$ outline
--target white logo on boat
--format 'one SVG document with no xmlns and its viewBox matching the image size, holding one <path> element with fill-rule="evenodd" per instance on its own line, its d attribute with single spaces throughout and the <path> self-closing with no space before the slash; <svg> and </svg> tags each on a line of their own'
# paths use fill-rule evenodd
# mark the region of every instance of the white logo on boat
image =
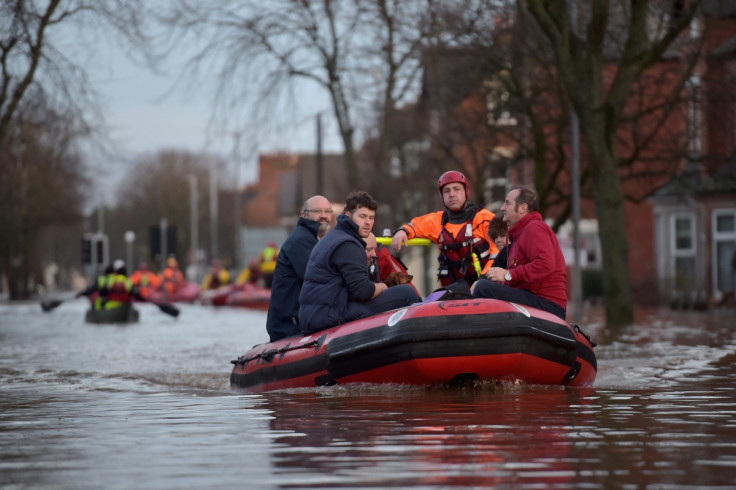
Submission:
<svg viewBox="0 0 736 490">
<path fill-rule="evenodd" d="M 514 303 L 509 303 L 512 305 L 523 314 L 528 317 L 532 317 L 531 316 L 528 310 L 521 306 Z"/>
<path fill-rule="evenodd" d="M 407 309 L 401 309 L 392 315 L 389 319 L 387 325 L 391 327 L 392 326 L 393 326 L 400 321 L 407 311 Z"/>
</svg>

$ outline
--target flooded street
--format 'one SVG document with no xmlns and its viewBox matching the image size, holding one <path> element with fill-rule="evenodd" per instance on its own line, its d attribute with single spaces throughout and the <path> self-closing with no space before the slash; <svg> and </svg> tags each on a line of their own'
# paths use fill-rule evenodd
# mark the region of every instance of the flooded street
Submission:
<svg viewBox="0 0 736 490">
<path fill-rule="evenodd" d="M 736 333 L 733 309 L 708 312 L 637 311 L 637 324 L 616 342 L 603 342 L 599 310 L 591 310 L 581 326 L 598 343 L 598 377 L 593 388 L 579 389 L 501 384 L 459 389 L 358 386 L 334 387 L 250 395 L 233 392 L 229 386 L 230 362 L 255 344 L 266 341 L 265 312 L 180 304 L 180 318 L 169 317 L 151 305 L 140 305 L 141 321 L 128 327 L 84 324 L 85 300 L 68 300 L 50 313 L 43 313 L 38 303 L 0 304 L 0 488 L 130 488 L 165 489 L 233 487 L 262 488 L 448 488 L 732 488 L 736 482 Z"/>
</svg>

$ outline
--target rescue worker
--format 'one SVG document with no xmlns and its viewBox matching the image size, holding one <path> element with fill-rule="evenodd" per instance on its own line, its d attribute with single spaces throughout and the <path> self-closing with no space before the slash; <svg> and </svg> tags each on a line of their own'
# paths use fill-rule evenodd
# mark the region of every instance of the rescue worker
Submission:
<svg viewBox="0 0 736 490">
<path fill-rule="evenodd" d="M 138 269 L 131 275 L 130 279 L 134 287 L 138 288 L 138 290 L 143 297 L 150 298 L 151 292 L 160 288 L 160 280 L 158 276 L 149 269 L 147 262 L 140 262 Z"/>
<path fill-rule="evenodd" d="M 161 274 L 161 287 L 165 290 L 167 294 L 173 294 L 184 285 L 184 276 L 180 269 L 179 270 L 177 259 L 172 256 L 167 259 L 166 267 Z"/>
<path fill-rule="evenodd" d="M 242 269 L 242 270 L 236 279 L 236 284 L 240 285 L 248 283 L 255 285 L 257 285 L 258 281 L 260 277 L 260 271 L 259 262 L 257 258 L 251 258 L 248 266 Z"/>
<path fill-rule="evenodd" d="M 486 271 L 491 267 L 492 261 L 491 257 L 498 253 L 497 247 L 489 237 L 487 232 L 490 221 L 494 218 L 494 214 L 486 209 L 469 201 L 469 186 L 464 175 L 457 171 L 448 171 L 441 175 L 437 184 L 445 209 L 414 218 L 393 232 L 392 247 L 397 252 L 413 238 L 426 238 L 438 244 L 440 252 L 439 256 L 438 279 L 443 287 L 462 279 L 471 285 Z"/>
<path fill-rule="evenodd" d="M 260 270 L 263 281 L 264 287 L 270 289 L 272 284 L 274 272 L 279 251 L 275 242 L 272 241 L 268 243 L 266 248 L 260 253 L 259 258 Z"/>
<path fill-rule="evenodd" d="M 91 284 L 85 289 L 77 293 L 75 297 L 87 296 L 89 298 L 91 305 L 94 310 L 102 310 L 108 291 L 108 284 L 114 276 L 115 270 L 113 265 L 109 264 L 105 269 L 102 275 L 98 276 L 97 280 Z"/>
<path fill-rule="evenodd" d="M 229 284 L 230 280 L 230 275 L 227 269 L 223 268 L 220 260 L 214 258 L 210 272 L 203 277 L 202 287 L 201 285 L 202 290 L 213 290 Z"/>
<path fill-rule="evenodd" d="M 137 292 L 134 294 L 134 288 L 131 281 L 127 276 L 127 272 L 125 262 L 121 260 L 116 260 L 114 264 L 115 273 L 108 278 L 107 289 L 107 295 L 103 305 L 104 309 L 108 310 L 122 307 L 126 305 L 130 305 L 134 296 L 138 296 Z"/>
</svg>

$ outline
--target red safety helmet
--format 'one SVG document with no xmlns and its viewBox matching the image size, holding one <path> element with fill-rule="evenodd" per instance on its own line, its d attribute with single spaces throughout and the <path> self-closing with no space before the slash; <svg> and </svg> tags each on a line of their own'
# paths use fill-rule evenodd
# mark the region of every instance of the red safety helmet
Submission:
<svg viewBox="0 0 736 490">
<path fill-rule="evenodd" d="M 447 171 L 441 175 L 438 181 L 438 189 L 441 195 L 442 193 L 442 187 L 450 183 L 458 182 L 463 184 L 465 189 L 466 199 L 470 198 L 469 197 L 469 188 L 466 177 L 460 172 L 456 171 Z"/>
</svg>

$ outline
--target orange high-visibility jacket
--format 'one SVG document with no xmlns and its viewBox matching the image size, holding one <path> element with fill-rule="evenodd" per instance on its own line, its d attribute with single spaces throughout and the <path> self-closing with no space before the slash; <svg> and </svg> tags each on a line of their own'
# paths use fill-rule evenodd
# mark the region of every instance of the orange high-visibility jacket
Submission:
<svg viewBox="0 0 736 490">
<path fill-rule="evenodd" d="M 402 225 L 401 229 L 405 230 L 409 239 L 416 238 L 425 238 L 429 239 L 434 243 L 439 243 L 439 238 L 442 228 L 442 219 L 444 211 L 438 211 L 413 218 L 408 224 Z M 495 217 L 494 213 L 482 207 L 476 214 L 472 222 L 473 232 L 473 236 L 486 242 L 489 246 L 489 253 L 490 257 L 494 256 L 498 253 L 498 249 L 493 241 L 488 235 L 488 227 L 491 220 Z M 447 222 L 444 228 L 454 236 L 457 236 L 461 229 L 466 226 L 466 222 L 455 224 Z M 493 260 L 488 260 L 482 268 L 482 273 L 485 273 L 492 265 Z"/>
</svg>

